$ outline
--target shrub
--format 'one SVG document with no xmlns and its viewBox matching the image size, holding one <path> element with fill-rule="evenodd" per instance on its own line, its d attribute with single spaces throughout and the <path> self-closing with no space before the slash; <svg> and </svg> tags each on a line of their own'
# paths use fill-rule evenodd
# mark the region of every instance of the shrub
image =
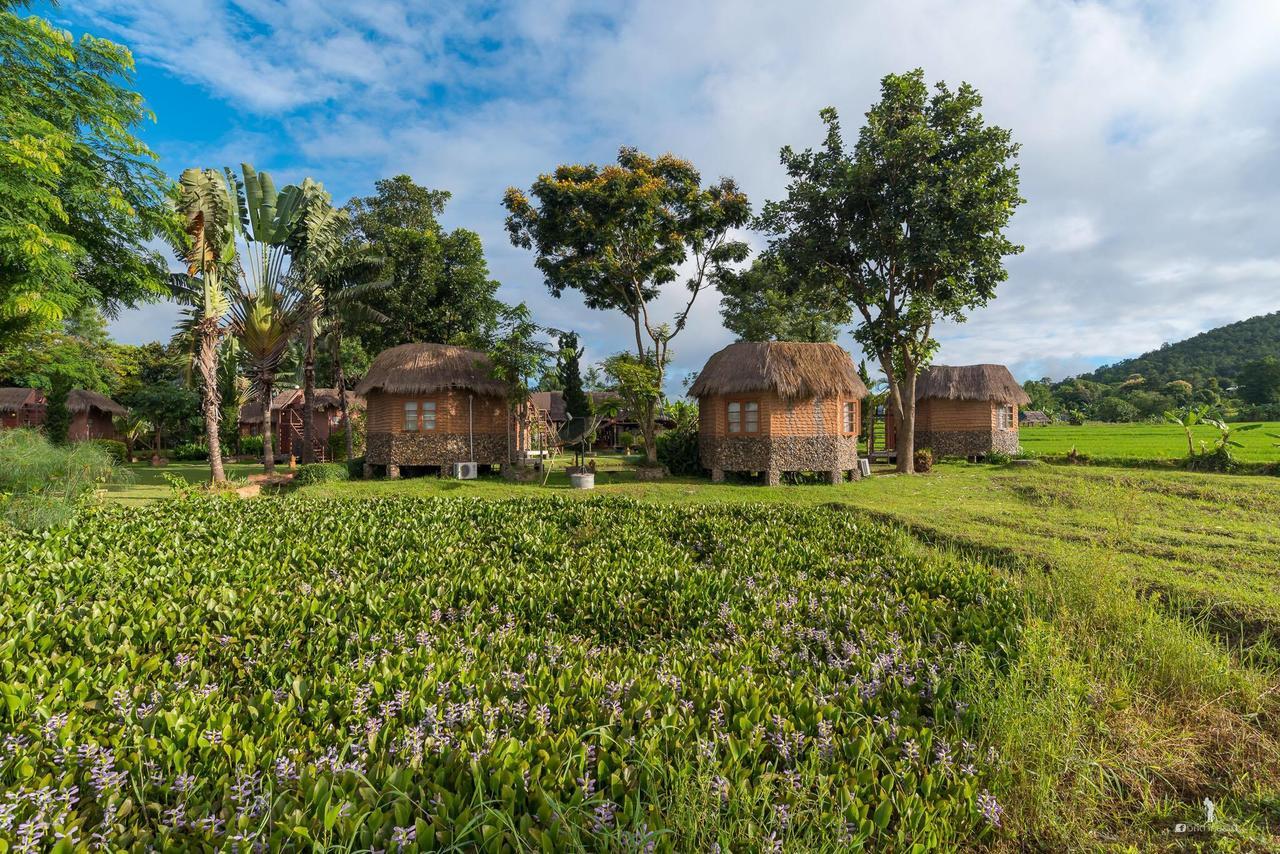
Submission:
<svg viewBox="0 0 1280 854">
<path fill-rule="evenodd" d="M 365 458 L 362 456 L 345 461 L 348 475 L 348 479 L 361 479 L 364 475 L 364 470 Z"/>
<path fill-rule="evenodd" d="M 634 448 L 638 443 L 638 439 L 634 434 L 628 431 L 622 431 L 616 436 L 617 445 L 625 449 Z"/>
<path fill-rule="evenodd" d="M 344 481 L 349 479 L 349 470 L 346 463 L 312 463 L 299 466 L 292 482 L 298 486 L 337 481 Z"/>
<path fill-rule="evenodd" d="M 207 446 L 196 443 L 184 443 L 176 446 L 170 451 L 170 459 L 177 461 L 203 461 L 208 460 L 209 455 Z"/>
<path fill-rule="evenodd" d="M 934 461 L 933 451 L 929 448 L 921 448 L 914 451 L 914 467 L 916 472 L 925 473 L 931 471 Z"/>
<path fill-rule="evenodd" d="M 120 474 L 108 452 L 90 442 L 77 443 L 69 446 L 57 446 L 33 429 L 0 430 L 0 516 L 16 527 L 29 530 L 53 528 L 70 520 L 94 490 Z"/>
<path fill-rule="evenodd" d="M 673 475 L 701 475 L 704 471 L 700 461 L 698 427 L 696 421 L 691 424 L 678 423 L 676 427 L 657 435 L 657 461 L 666 467 Z"/>
<path fill-rule="evenodd" d="M 121 464 L 128 461 L 128 452 L 125 443 L 117 440 L 105 439 L 90 440 L 89 444 L 99 448 L 108 454 L 115 464 Z"/>
<path fill-rule="evenodd" d="M 997 466 L 1010 464 L 1014 456 L 999 450 L 992 450 L 985 455 L 984 459 L 986 463 Z"/>
<path fill-rule="evenodd" d="M 240 455 L 262 456 L 263 451 L 263 440 L 261 436 L 249 436 L 239 438 Z"/>
</svg>

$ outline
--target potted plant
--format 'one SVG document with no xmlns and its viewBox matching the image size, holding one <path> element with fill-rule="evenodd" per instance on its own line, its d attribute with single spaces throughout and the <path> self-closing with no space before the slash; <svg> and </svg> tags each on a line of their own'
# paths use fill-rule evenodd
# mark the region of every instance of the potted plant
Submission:
<svg viewBox="0 0 1280 854">
<path fill-rule="evenodd" d="M 596 472 L 595 467 L 595 462 L 592 461 L 583 466 L 577 467 L 570 471 L 569 476 L 570 484 L 573 489 L 594 489 Z"/>
</svg>

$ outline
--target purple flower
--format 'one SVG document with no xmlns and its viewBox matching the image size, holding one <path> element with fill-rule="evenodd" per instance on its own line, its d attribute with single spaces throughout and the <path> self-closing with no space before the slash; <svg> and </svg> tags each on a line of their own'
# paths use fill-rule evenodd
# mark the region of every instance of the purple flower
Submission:
<svg viewBox="0 0 1280 854">
<path fill-rule="evenodd" d="M 395 848 L 396 851 L 401 851 L 408 845 L 416 841 L 416 825 L 394 827 L 391 839 L 391 843 Z"/>
<path fill-rule="evenodd" d="M 1001 821 L 1004 811 L 994 796 L 990 795 L 987 790 L 983 790 L 977 797 L 977 805 L 982 815 L 988 823 L 997 828 L 1001 827 Z"/>
</svg>

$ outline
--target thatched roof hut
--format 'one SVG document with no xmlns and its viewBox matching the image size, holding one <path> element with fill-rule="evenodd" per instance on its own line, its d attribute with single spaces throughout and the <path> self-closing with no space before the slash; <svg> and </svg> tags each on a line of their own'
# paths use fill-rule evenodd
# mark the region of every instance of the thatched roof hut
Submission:
<svg viewBox="0 0 1280 854">
<path fill-rule="evenodd" d="M 737 342 L 713 354 L 689 390 L 699 403 L 699 452 L 702 465 L 711 471 L 713 480 L 722 480 L 725 472 L 763 472 L 767 484 L 778 484 L 782 472 L 823 471 L 836 483 L 849 472 L 857 473 L 857 440 L 860 429 L 860 401 L 868 394 L 847 351 L 833 343 L 787 342 Z"/>
<path fill-rule="evenodd" d="M 933 365 L 922 373 L 917 380 L 916 393 L 917 400 L 928 398 L 947 400 L 990 401 L 1021 406 L 1030 403 L 1030 397 L 1016 381 L 1007 366 L 996 364 L 977 364 L 961 366 Z"/>
<path fill-rule="evenodd" d="M 464 390 L 486 395 L 504 395 L 507 390 L 506 384 L 492 376 L 492 364 L 488 356 L 480 351 L 453 345 L 426 343 L 409 343 L 388 349 L 378 355 L 355 390 L 358 395 L 367 396 L 372 392 L 391 394 L 426 394 L 449 389 Z"/>
<path fill-rule="evenodd" d="M 0 387 L 0 414 L 15 414 L 23 409 L 38 406 L 43 402 L 41 393 L 36 389 L 23 387 Z"/>
<path fill-rule="evenodd" d="M 128 411 L 125 407 L 103 394 L 93 391 L 81 389 L 73 389 L 68 392 L 66 403 L 67 410 L 73 414 L 88 412 L 92 408 L 112 416 L 123 415 Z"/>
<path fill-rule="evenodd" d="M 787 342 L 736 342 L 712 355 L 689 390 L 690 397 L 699 397 L 769 391 L 787 401 L 839 396 L 860 399 L 867 395 L 867 390 L 857 373 L 851 357 L 844 349 L 833 343 Z"/>
</svg>

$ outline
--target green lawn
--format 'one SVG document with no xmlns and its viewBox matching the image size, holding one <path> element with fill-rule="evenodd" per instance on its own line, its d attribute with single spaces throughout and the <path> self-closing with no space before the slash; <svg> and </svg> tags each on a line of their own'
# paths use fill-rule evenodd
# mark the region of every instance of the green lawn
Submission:
<svg viewBox="0 0 1280 854">
<path fill-rule="evenodd" d="M 181 478 L 189 483 L 207 482 L 209 478 L 209 465 L 205 462 L 175 462 L 166 466 L 154 467 L 147 463 L 134 463 L 124 466 L 124 476 L 121 481 L 107 486 L 107 496 L 109 500 L 128 505 L 142 505 L 160 498 L 168 498 L 173 492 L 165 478 L 166 474 Z M 254 463 L 225 463 L 227 476 L 236 480 L 262 471 L 261 465 Z"/>
<path fill-rule="evenodd" d="M 1102 459 L 1173 460 L 1187 456 L 1185 432 L 1178 425 L 1137 423 L 1127 424 L 1089 423 L 1081 426 L 1059 424 L 1043 427 L 1025 427 L 1020 430 L 1020 443 L 1025 450 L 1039 454 L 1066 454 L 1074 447 L 1082 454 Z M 1261 428 L 1240 433 L 1234 437 L 1245 447 L 1235 450 L 1234 455 L 1243 462 L 1280 462 L 1280 439 L 1271 438 L 1268 433 L 1280 434 L 1280 422 L 1268 422 Z M 1198 447 L 1201 440 L 1212 446 L 1219 432 L 1211 427 L 1198 426 L 1192 430 Z"/>
</svg>

